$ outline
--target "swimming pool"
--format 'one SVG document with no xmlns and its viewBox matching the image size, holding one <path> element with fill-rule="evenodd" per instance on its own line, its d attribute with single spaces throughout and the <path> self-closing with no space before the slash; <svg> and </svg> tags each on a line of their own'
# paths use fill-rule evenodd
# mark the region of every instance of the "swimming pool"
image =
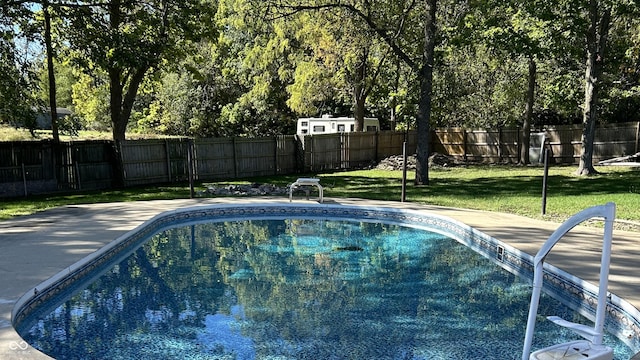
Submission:
<svg viewBox="0 0 640 360">
<path fill-rule="evenodd" d="M 224 206 L 188 209 L 160 215 L 43 286 L 37 296 L 24 298 L 13 317 L 17 330 L 33 345 L 48 352 L 65 348 L 67 339 L 79 344 L 65 358 L 79 358 L 76 354 L 89 353 L 111 358 L 160 357 L 175 358 L 224 358 L 232 352 L 240 358 L 262 358 L 266 355 L 294 358 L 518 358 L 530 292 L 527 282 L 496 267 L 493 261 L 509 268 L 523 263 L 517 251 L 450 219 L 391 209 L 330 206 L 287 206 L 277 204 Z M 554 344 L 563 334 L 551 326 L 547 327 Z M 568 308 L 550 312 L 571 319 Z M 478 304 L 474 321 L 466 304 Z M 48 344 L 36 344 L 38 337 L 47 338 Z M 105 316 L 122 325 L 106 324 Z M 549 297 L 544 306 L 557 307 Z M 508 337 L 514 338 L 515 345 L 505 345 Z M 471 246 L 493 262 L 469 250 Z M 466 242 L 465 247 L 447 237 Z M 424 344 L 442 344 L 439 349 Z M 488 348 L 500 355 L 484 353 Z M 538 331 L 547 332 L 542 322 Z M 42 290 L 54 284 L 52 291 Z M 134 302 L 141 307 L 127 307 Z"/>
</svg>

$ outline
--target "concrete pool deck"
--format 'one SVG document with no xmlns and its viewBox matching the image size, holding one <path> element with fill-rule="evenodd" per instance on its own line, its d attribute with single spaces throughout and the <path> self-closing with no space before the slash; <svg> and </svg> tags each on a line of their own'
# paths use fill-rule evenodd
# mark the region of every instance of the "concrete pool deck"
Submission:
<svg viewBox="0 0 640 360">
<path fill-rule="evenodd" d="M 287 198 L 250 198 L 211 198 L 147 201 L 66 206 L 31 215 L 0 222 L 0 359 L 7 360 L 32 359 L 50 359 L 22 341 L 11 325 L 11 312 L 17 300 L 26 292 L 52 276 L 152 217 L 162 212 L 184 207 L 245 202 L 255 203 L 262 202 L 289 202 Z M 365 205 L 390 207 L 417 210 L 449 217 L 473 227 L 493 237 L 530 254 L 535 254 L 541 245 L 560 224 L 500 213 L 441 207 L 410 203 L 388 202 L 353 199 L 338 199 L 324 198 L 325 204 Z M 548 262 L 578 277 L 597 284 L 602 242 L 602 228 L 578 226 L 560 242 L 549 256 Z M 640 310 L 640 233 L 614 230 L 614 236 L 609 290 Z M 296 198 L 295 202 L 308 202 Z"/>
</svg>

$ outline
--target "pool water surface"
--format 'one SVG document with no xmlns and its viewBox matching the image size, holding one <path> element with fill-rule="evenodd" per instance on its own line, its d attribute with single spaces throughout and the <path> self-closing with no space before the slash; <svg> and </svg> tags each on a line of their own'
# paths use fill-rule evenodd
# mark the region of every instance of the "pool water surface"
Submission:
<svg viewBox="0 0 640 360">
<path fill-rule="evenodd" d="M 434 232 L 389 224 L 330 220 L 289 219 L 209 222 L 171 228 L 155 234 L 123 260 L 108 269 L 86 286 L 73 289 L 45 312 L 35 311 L 17 327 L 20 335 L 32 346 L 57 359 L 520 359 L 531 290 L 529 282 L 511 274 L 457 241 Z M 541 319 L 536 326 L 534 349 L 574 339 L 575 335 Z M 542 296 L 539 315 L 557 315 L 574 322 L 590 323 L 549 296 Z M 628 359 L 632 354 L 629 348 L 613 336 L 605 336 L 605 342 L 615 349 L 616 359 Z"/>
</svg>

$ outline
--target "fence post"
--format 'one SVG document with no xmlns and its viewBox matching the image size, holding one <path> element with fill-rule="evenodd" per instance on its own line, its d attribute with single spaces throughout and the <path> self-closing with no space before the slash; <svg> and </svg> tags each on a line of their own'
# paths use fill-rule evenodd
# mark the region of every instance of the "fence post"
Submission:
<svg viewBox="0 0 640 360">
<path fill-rule="evenodd" d="M 640 149 L 640 120 L 637 124 L 636 129 L 635 148 L 635 153 L 638 153 Z"/>
<path fill-rule="evenodd" d="M 311 135 L 311 141 L 309 141 L 309 145 L 310 149 L 309 153 L 310 157 L 310 171 L 314 172 L 314 158 L 315 156 L 314 151 L 314 147 L 315 139 L 313 135 Z M 307 150 L 307 146 L 305 146 L 305 153 Z"/>
<path fill-rule="evenodd" d="M 279 168 L 279 145 L 278 147 L 280 137 L 285 135 L 277 135 L 273 137 L 274 147 L 274 175 L 280 173 Z"/>
<path fill-rule="evenodd" d="M 380 159 L 379 158 L 379 153 L 378 149 L 379 143 L 379 133 L 378 129 L 375 133 L 375 137 L 374 142 L 375 143 L 374 158 L 375 163 L 378 163 Z"/>
<path fill-rule="evenodd" d="M 548 181 L 548 167 L 549 161 L 548 163 L 549 158 L 548 149 L 547 147 L 544 147 L 542 152 L 544 159 L 544 172 L 543 177 L 542 200 L 542 212 L 541 210 L 542 216 L 546 214 L 547 193 Z"/>
<path fill-rule="evenodd" d="M 75 178 L 78 190 L 82 190 L 82 186 L 80 172 L 80 167 L 78 162 L 79 162 L 77 154 L 79 148 L 73 146 L 72 142 L 70 145 L 70 155 L 71 161 L 73 165 L 73 169 L 75 172 Z"/>
<path fill-rule="evenodd" d="M 172 178 L 171 173 L 171 161 L 170 157 L 169 140 L 167 139 L 166 138 L 164 142 L 165 144 L 166 164 L 167 166 L 167 182 L 171 182 Z"/>
<path fill-rule="evenodd" d="M 521 163 L 521 157 L 522 149 L 521 134 L 519 126 L 516 126 L 516 163 Z"/>
<path fill-rule="evenodd" d="M 406 189 L 407 167 L 407 143 L 408 142 L 404 141 L 402 146 L 403 158 L 403 166 L 401 196 L 401 202 L 405 202 L 406 200 Z"/>
<path fill-rule="evenodd" d="M 498 141 L 497 145 L 498 149 L 498 156 L 499 162 L 502 162 L 503 158 L 502 143 L 502 126 L 498 127 Z"/>
<path fill-rule="evenodd" d="M 465 129 L 463 129 L 463 158 L 465 162 L 468 161 L 467 150 L 467 143 L 468 139 L 467 134 L 467 130 Z"/>
<path fill-rule="evenodd" d="M 338 154 L 339 158 L 337 162 L 338 162 L 340 170 L 350 169 L 350 156 L 348 156 L 350 142 L 349 133 L 343 133 L 345 132 L 339 134 L 340 150 Z"/>
<path fill-rule="evenodd" d="M 190 192 L 190 197 L 192 200 L 195 196 L 194 185 L 194 170 L 193 172 L 194 164 L 194 159 L 193 142 L 190 138 L 187 141 L 187 159 L 188 173 Z"/>
<path fill-rule="evenodd" d="M 296 134 L 293 136 L 292 140 L 294 144 L 294 155 L 295 161 L 294 172 L 299 173 L 303 171 L 304 167 L 304 153 L 303 144 L 304 138 Z"/>
<path fill-rule="evenodd" d="M 23 161 L 21 165 L 23 182 L 24 192 L 24 196 L 26 197 L 28 196 L 27 187 L 27 179 L 25 165 Z"/>
<path fill-rule="evenodd" d="M 234 179 L 237 179 L 238 177 L 238 173 L 237 154 L 237 150 L 236 137 L 233 137 L 232 139 L 233 155 L 233 159 L 234 175 Z"/>
</svg>

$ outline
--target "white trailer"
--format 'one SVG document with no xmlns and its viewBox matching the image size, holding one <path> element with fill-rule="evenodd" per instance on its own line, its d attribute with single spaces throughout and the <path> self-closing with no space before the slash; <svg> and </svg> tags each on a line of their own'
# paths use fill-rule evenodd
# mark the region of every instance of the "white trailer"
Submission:
<svg viewBox="0 0 640 360">
<path fill-rule="evenodd" d="M 332 117 L 328 115 L 324 115 L 320 118 L 299 118 L 297 122 L 297 134 L 302 135 L 325 134 L 332 133 L 353 132 L 355 128 L 355 118 L 341 117 Z M 379 131 L 380 129 L 379 120 L 376 118 L 365 118 L 363 129 L 365 131 Z"/>
</svg>

